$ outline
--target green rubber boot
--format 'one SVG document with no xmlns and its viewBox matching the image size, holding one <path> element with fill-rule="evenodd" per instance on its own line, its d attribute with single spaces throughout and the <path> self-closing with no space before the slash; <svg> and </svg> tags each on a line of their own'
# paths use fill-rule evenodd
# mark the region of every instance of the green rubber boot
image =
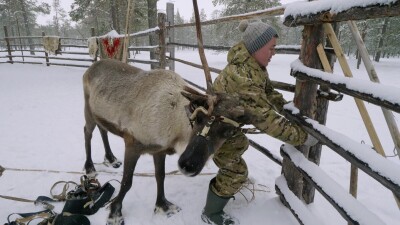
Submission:
<svg viewBox="0 0 400 225">
<path fill-rule="evenodd" d="M 234 218 L 224 212 L 223 209 L 228 202 L 231 197 L 221 197 L 216 194 L 209 187 L 209 190 L 207 196 L 206 204 L 201 216 L 202 220 L 206 223 L 216 225 L 238 225 L 239 223 L 236 218 Z M 213 179 L 210 183 L 210 185 L 213 181 Z"/>
</svg>

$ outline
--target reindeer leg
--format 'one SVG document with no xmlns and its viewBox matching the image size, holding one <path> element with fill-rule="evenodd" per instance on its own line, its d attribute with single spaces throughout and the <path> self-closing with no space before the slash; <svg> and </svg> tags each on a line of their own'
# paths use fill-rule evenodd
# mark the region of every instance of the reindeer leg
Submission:
<svg viewBox="0 0 400 225">
<path fill-rule="evenodd" d="M 155 213 L 159 213 L 166 214 L 168 218 L 169 217 L 175 214 L 181 210 L 181 208 L 168 201 L 165 197 L 164 187 L 165 173 L 165 163 L 166 153 L 164 152 L 160 152 L 155 154 L 154 153 L 153 157 L 155 168 L 155 174 L 157 185 L 157 193 L 156 206 L 154 210 Z"/>
<path fill-rule="evenodd" d="M 112 152 L 110 146 L 108 138 L 108 134 L 107 130 L 104 129 L 99 126 L 98 126 L 102 139 L 104 145 L 105 151 L 105 163 L 110 165 L 115 168 L 119 168 L 121 166 L 122 162 L 117 159 Z"/>
<path fill-rule="evenodd" d="M 107 225 L 124 225 L 124 220 L 122 216 L 122 202 L 126 194 L 130 189 L 132 185 L 132 179 L 135 167 L 139 158 L 141 154 L 140 149 L 137 149 L 138 145 L 134 145 L 134 138 L 130 136 L 124 136 L 125 146 L 125 153 L 124 160 L 123 175 L 121 183 L 121 187 L 119 192 L 117 196 L 111 204 L 110 207 L 110 212 L 109 217 L 107 221 Z"/>
<path fill-rule="evenodd" d="M 84 165 L 84 167 L 86 174 L 90 177 L 95 177 L 96 175 L 96 171 L 92 160 L 91 153 L 91 142 L 93 130 L 95 129 L 96 125 L 95 121 L 94 121 L 89 108 L 86 104 L 87 104 L 85 99 L 85 120 L 86 122 L 84 128 L 85 147 L 86 153 L 86 161 Z"/>
</svg>

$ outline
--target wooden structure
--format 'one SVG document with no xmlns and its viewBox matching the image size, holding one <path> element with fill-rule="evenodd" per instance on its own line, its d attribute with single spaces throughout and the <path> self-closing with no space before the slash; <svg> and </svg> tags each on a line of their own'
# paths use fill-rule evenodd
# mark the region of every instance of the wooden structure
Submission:
<svg viewBox="0 0 400 225">
<path fill-rule="evenodd" d="M 6 49 L 7 55 L 5 56 L 0 56 L 0 58 L 7 58 L 8 60 L 0 63 L 13 63 L 40 64 L 63 66 L 84 67 L 89 67 L 93 62 L 97 61 L 98 51 L 96 52 L 96 56 L 93 60 L 89 57 L 87 39 L 85 38 L 70 38 L 60 37 L 61 46 L 61 50 L 57 56 L 49 56 L 49 54 L 45 52 L 41 41 L 44 36 L 46 36 L 43 31 L 42 36 L 19 36 L 15 37 L 8 36 L 8 31 L 6 26 L 4 26 Z M 159 45 L 155 46 L 137 47 L 127 47 L 129 56 L 131 51 L 150 51 L 158 54 L 157 60 L 145 60 L 128 58 L 127 61 L 132 62 L 155 65 L 158 68 L 166 68 L 166 42 L 165 44 L 167 30 L 165 26 L 166 22 L 166 15 L 162 13 L 158 13 L 158 26 L 147 30 L 127 35 L 130 38 L 146 37 L 151 35 L 156 36 L 159 41 Z M 35 44 L 29 44 L 29 46 L 33 46 L 37 48 L 37 50 L 28 49 L 28 45 L 24 45 L 18 44 L 18 40 L 30 40 Z M 28 55 L 18 54 L 19 51 L 24 52 L 34 52 L 40 54 L 32 55 Z M 56 60 L 73 61 L 76 63 L 57 63 Z M 91 30 L 92 37 L 95 37 L 95 32 L 93 27 Z M 80 49 L 78 51 L 69 51 L 68 48 Z M 78 44 L 70 44 L 69 42 L 80 43 Z M 71 57 L 70 55 L 79 56 L 81 57 Z M 32 59 L 30 60 L 24 60 L 24 58 Z"/>
<path fill-rule="evenodd" d="M 365 107 L 361 99 L 383 107 L 387 110 L 398 111 L 400 107 L 397 102 L 392 102 L 388 99 L 382 98 L 376 99 L 369 93 L 363 93 L 340 84 L 329 82 L 321 82 L 325 79 L 318 79 L 314 76 L 304 76 L 306 72 L 296 71 L 292 74 L 298 78 L 296 83 L 294 104 L 304 114 L 300 116 L 287 110 L 285 112 L 288 118 L 301 124 L 306 130 L 344 158 L 352 164 L 352 177 L 356 177 L 357 168 L 361 169 L 384 186 L 393 192 L 396 200 L 400 192 L 400 183 L 397 176 L 382 177 L 378 169 L 369 167 L 374 164 L 363 158 L 353 154 L 358 149 L 345 149 L 339 144 L 340 140 L 320 132 L 311 124 L 307 122 L 310 118 L 315 119 L 318 124 L 325 124 L 326 120 L 329 102 L 327 98 L 323 98 L 317 93 L 330 93 L 330 88 L 351 95 L 355 98 L 375 148 L 368 148 L 364 145 L 359 146 L 372 155 L 370 157 L 380 161 L 384 164 L 390 162 L 385 159 L 373 154 L 375 150 L 383 151 Z M 289 207 L 300 224 L 322 224 L 310 218 L 310 214 L 304 215 L 309 210 L 299 209 L 300 204 L 313 202 L 315 189 L 321 193 L 343 217 L 350 224 L 384 224 L 380 219 L 354 199 L 351 195 L 339 196 L 335 193 L 329 191 L 329 186 L 335 183 L 331 178 L 327 185 L 324 180 L 318 177 L 328 177 L 318 167 L 321 154 L 321 144 L 309 149 L 302 145 L 298 150 L 286 145 L 280 150 L 284 161 L 278 160 L 271 154 L 264 153 L 275 162 L 282 165 L 283 177 L 276 180 L 276 190 L 284 204 Z M 343 59 L 343 55 L 331 25 L 323 24 L 327 22 L 345 21 L 350 19 L 357 19 L 357 12 L 363 12 L 359 19 L 375 18 L 389 16 L 400 16 L 398 8 L 399 0 L 389 5 L 372 5 L 364 7 L 353 7 L 344 12 L 336 13 L 331 13 L 329 9 L 316 15 L 303 15 L 298 21 L 296 17 L 287 17 L 288 22 L 284 23 L 291 26 L 304 25 L 302 46 L 300 52 L 300 58 L 304 67 L 331 72 L 335 56 L 328 58 L 324 50 L 333 50 L 340 62 L 345 74 L 351 77 L 351 72 Z M 241 15 L 230 18 L 225 18 L 203 22 L 202 25 L 212 24 L 216 21 L 220 22 L 238 19 L 244 19 Z M 350 190 L 351 194 L 356 197 L 356 180 L 352 180 Z M 199 68 L 203 67 L 180 59 L 166 57 L 171 60 L 175 60 Z M 277 9 L 261 12 L 263 16 L 276 14 Z M 289 188 L 291 193 L 298 197 L 298 202 L 294 202 L 293 198 L 287 196 Z M 250 18 L 259 17 L 260 13 L 250 14 L 245 15 L 246 19 Z M 195 24 L 181 24 L 170 28 L 190 26 Z M 344 201 L 351 201 L 354 206 L 344 205 Z M 303 157 L 305 162 L 299 162 L 293 159 Z M 372 215 L 368 220 L 362 219 L 365 214 Z M 356 215 L 351 213 L 354 207 L 358 208 Z M 210 46 L 210 48 L 221 49 L 226 47 Z M 210 68 L 212 72 L 218 73 L 218 69 Z M 257 146 L 257 143 L 251 142 L 252 146 Z M 394 171 L 399 168 L 392 165 Z M 305 169 L 311 166 L 314 170 Z M 325 37 L 329 33 L 329 40 Z M 286 86 L 287 90 L 294 90 Z M 312 176 L 316 173 L 320 176 Z M 176 43 L 172 44 L 181 45 Z"/>
</svg>

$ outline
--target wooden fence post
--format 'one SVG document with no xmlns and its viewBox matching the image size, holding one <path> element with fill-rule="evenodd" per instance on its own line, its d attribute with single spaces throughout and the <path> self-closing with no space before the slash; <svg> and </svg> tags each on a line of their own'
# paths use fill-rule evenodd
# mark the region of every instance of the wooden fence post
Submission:
<svg viewBox="0 0 400 225">
<path fill-rule="evenodd" d="M 45 55 L 46 63 L 47 66 L 50 66 L 49 61 L 48 53 L 45 51 Z M 42 32 L 42 36 L 44 37 L 45 36 L 45 32 L 43 30 Z M 44 46 L 43 47 L 44 49 Z"/>
<path fill-rule="evenodd" d="M 4 26 L 5 39 L 7 47 L 8 54 L 9 60 L 10 63 L 13 64 L 12 55 L 10 44 L 8 36 L 8 33 L 7 26 Z"/>
<path fill-rule="evenodd" d="M 93 26 L 91 29 L 91 37 L 95 37 L 96 36 L 95 33 L 95 29 Z M 98 49 L 95 53 L 94 62 L 98 61 L 97 60 Z"/>
<path fill-rule="evenodd" d="M 303 41 L 300 54 L 300 58 L 303 64 L 311 68 L 315 68 L 319 69 L 322 68 L 317 52 L 317 47 L 323 40 L 323 30 L 321 25 L 317 25 L 313 26 L 304 26 L 303 33 Z M 294 167 L 288 158 L 284 156 L 282 169 L 289 187 L 297 197 L 304 200 L 307 204 L 313 202 L 315 190 L 303 177 L 299 171 Z M 296 80 L 296 85 L 294 101 L 295 106 L 299 108 L 302 113 L 308 117 L 314 119 L 315 117 L 316 108 L 317 84 L 311 82 Z M 317 158 L 313 159 L 314 162 L 319 162 L 321 147 L 314 146 L 314 154 Z M 302 146 L 298 149 L 304 154 L 306 158 L 309 158 L 310 147 Z"/>
<path fill-rule="evenodd" d="M 159 31 L 159 48 L 160 46 L 159 55 L 159 68 L 161 69 L 165 69 L 166 67 L 166 53 L 165 40 L 166 28 L 165 24 L 166 20 L 166 15 L 163 13 L 158 13 L 158 26 L 160 30 Z"/>
<path fill-rule="evenodd" d="M 172 3 L 167 3 L 166 9 L 167 13 L 167 21 L 170 27 L 174 25 L 174 4 Z M 167 33 L 168 33 L 168 43 L 173 43 L 175 42 L 174 33 L 175 32 L 174 28 L 170 28 Z M 172 45 L 168 47 L 168 50 L 170 54 L 169 56 L 173 58 L 175 58 L 175 46 Z M 173 60 L 169 60 L 168 63 L 169 70 L 175 71 L 175 61 Z"/>
</svg>

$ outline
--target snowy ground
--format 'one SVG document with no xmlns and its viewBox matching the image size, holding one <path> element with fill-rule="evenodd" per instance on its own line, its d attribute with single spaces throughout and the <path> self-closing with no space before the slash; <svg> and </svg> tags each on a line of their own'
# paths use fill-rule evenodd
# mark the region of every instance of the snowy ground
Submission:
<svg viewBox="0 0 400 225">
<path fill-rule="evenodd" d="M 79 68 L 37 65 L 9 64 L 0 64 L 0 164 L 7 169 L 0 178 L 0 195 L 6 195 L 34 199 L 40 195 L 49 195 L 50 187 L 57 181 L 61 180 L 78 182 L 80 175 L 72 172 L 82 172 L 83 164 L 85 159 L 83 133 L 83 100 L 81 78 L 85 68 Z M 152 224 L 175 225 L 188 224 L 192 225 L 201 224 L 200 214 L 204 205 L 209 181 L 214 175 L 202 174 L 193 178 L 176 175 L 168 175 L 165 182 L 167 198 L 181 207 L 182 211 L 169 218 L 153 213 L 156 190 L 155 178 L 151 177 L 135 176 L 133 186 L 125 198 L 123 212 L 127 225 Z M 243 190 L 243 194 L 237 194 L 236 199 L 228 204 L 226 211 L 239 219 L 241 224 L 252 225 L 260 224 L 287 225 L 297 224 L 296 219 L 280 202 L 274 190 L 275 180 L 281 173 L 282 168 L 251 147 L 244 155 L 249 168 L 250 177 L 256 188 L 254 200 L 248 203 L 243 195 L 250 200 L 252 194 L 247 190 Z M 358 196 L 359 201 L 376 214 L 388 225 L 397 225 L 400 220 L 400 214 L 391 192 L 361 171 L 359 175 Z M 352 98 L 347 96 L 340 102 L 330 103 L 327 126 L 350 137 L 358 142 L 371 144 L 366 130 Z M 328 148 L 324 146 L 320 167 L 347 190 L 349 185 L 350 164 Z M 348 224 L 318 192 L 314 203 L 308 206 L 313 213 L 328 225 Z M 400 88 L 400 59 L 382 59 L 381 63 L 375 63 L 378 74 L 382 83 Z M 294 84 L 295 79 L 289 75 L 289 64 L 298 57 L 291 55 L 275 55 L 268 69 L 272 79 Z M 374 105 L 366 103 L 376 129 L 387 155 L 393 155 L 394 146 L 380 109 Z M 0 223 L 4 223 L 9 214 L 17 212 L 33 212 L 42 209 L 31 204 L 0 199 Z M 204 86 L 204 76 L 202 71 L 182 64 L 176 63 L 177 72 L 188 79 Z M 251 136 L 278 156 L 281 142 L 265 135 L 255 135 Z M 100 165 L 96 165 L 98 171 L 118 172 L 113 174 L 102 172 L 98 177 L 101 183 L 114 179 L 121 180 L 122 169 L 113 169 Z M 226 61 L 226 53 L 207 52 L 207 58 L 210 66 L 222 69 Z M 95 131 L 92 143 L 94 161 L 100 164 L 103 160 L 103 149 L 99 134 Z M 145 155 L 139 160 L 135 173 L 153 173 L 152 157 Z M 122 159 L 124 146 L 120 138 L 110 135 L 110 142 L 116 156 Z M 200 63 L 197 50 L 177 51 L 176 57 Z M 103 208 L 97 213 L 89 217 L 92 224 L 105 224 L 108 213 L 107 209 Z M 355 78 L 368 79 L 365 69 L 355 70 L 355 60 L 349 59 Z M 168 156 L 166 166 L 166 172 L 177 170 L 177 156 Z M 206 166 L 202 173 L 215 173 L 217 169 L 211 160 Z M 48 172 L 18 171 L 12 169 L 48 170 Z M 392 157 L 387 159 L 400 164 L 399 157 Z M 290 93 L 283 92 L 288 101 L 294 96 Z M 56 211 L 60 212 L 63 205 L 59 202 L 56 206 Z M 395 113 L 396 121 L 400 126 L 399 115 Z M 336 66 L 335 73 L 341 73 L 340 67 Z M 119 190 L 119 183 L 113 182 L 114 186 Z M 136 65 L 148 69 L 146 65 Z"/>
</svg>

